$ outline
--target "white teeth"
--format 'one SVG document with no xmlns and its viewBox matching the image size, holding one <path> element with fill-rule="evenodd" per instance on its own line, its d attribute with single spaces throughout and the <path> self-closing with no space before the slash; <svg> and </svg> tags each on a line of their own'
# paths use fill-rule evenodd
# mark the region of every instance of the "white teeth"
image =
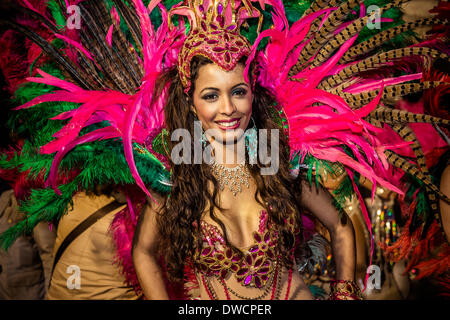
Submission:
<svg viewBox="0 0 450 320">
<path fill-rule="evenodd" d="M 231 127 L 237 124 L 238 120 L 236 120 L 232 122 L 219 122 L 219 126 L 220 125 L 224 127 Z"/>
</svg>

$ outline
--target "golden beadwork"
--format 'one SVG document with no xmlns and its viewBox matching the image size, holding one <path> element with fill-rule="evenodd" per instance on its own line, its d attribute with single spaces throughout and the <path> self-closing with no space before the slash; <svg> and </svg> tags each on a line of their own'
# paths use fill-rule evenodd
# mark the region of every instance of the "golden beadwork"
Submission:
<svg viewBox="0 0 450 320">
<path fill-rule="evenodd" d="M 189 18 L 191 28 L 178 56 L 178 71 L 185 93 L 189 92 L 191 86 L 190 75 L 190 64 L 193 57 L 197 55 L 203 56 L 211 60 L 218 66 L 227 71 L 232 70 L 243 56 L 249 56 L 251 51 L 251 44 L 244 36 L 240 35 L 240 26 L 249 18 L 259 17 L 258 33 L 262 24 L 262 16 L 259 11 L 254 8 L 249 0 L 243 0 L 240 6 L 236 7 L 234 1 L 224 0 L 215 0 L 211 1 L 197 0 L 188 0 L 186 5 L 177 7 L 170 10 L 169 17 L 169 25 L 174 26 L 170 23 L 172 15 L 183 15 Z"/>
</svg>

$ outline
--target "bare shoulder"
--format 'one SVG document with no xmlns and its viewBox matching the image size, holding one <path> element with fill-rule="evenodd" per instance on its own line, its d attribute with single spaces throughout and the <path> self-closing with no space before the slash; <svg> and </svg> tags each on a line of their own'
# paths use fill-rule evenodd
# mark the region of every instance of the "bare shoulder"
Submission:
<svg viewBox="0 0 450 320">
<path fill-rule="evenodd" d="M 154 211 L 155 212 L 159 212 L 162 208 L 165 202 L 165 196 L 150 189 L 150 193 L 151 197 L 147 196 L 146 199 L 146 210 Z"/>
<path fill-rule="evenodd" d="M 450 165 L 447 165 L 447 166 L 444 170 L 441 177 L 441 184 L 444 183 L 447 185 L 449 185 L 450 183 Z"/>
<path fill-rule="evenodd" d="M 448 165 L 444 170 L 441 176 L 440 181 L 440 189 L 442 192 L 448 196 L 450 196 L 450 165 Z"/>
</svg>

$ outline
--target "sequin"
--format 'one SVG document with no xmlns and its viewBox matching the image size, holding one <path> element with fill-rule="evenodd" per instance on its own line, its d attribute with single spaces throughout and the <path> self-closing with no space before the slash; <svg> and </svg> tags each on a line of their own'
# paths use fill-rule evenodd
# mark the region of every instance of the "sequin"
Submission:
<svg viewBox="0 0 450 320">
<path fill-rule="evenodd" d="M 198 255 L 196 255 L 195 264 L 199 270 L 208 276 L 215 276 L 221 279 L 224 279 L 233 273 L 240 284 L 260 288 L 264 286 L 270 278 L 268 275 L 272 272 L 277 256 L 275 253 L 275 246 L 278 240 L 277 233 L 270 230 L 270 224 L 268 224 L 268 215 L 266 211 L 262 211 L 260 215 L 259 229 L 252 234 L 255 241 L 246 252 L 242 253 L 233 251 L 231 248 L 227 247 L 219 228 L 204 221 L 201 222 L 201 229 L 204 237 L 211 241 L 212 245 L 204 239 L 204 248 L 200 250 Z M 225 248 L 223 251 L 217 248 Z"/>
<path fill-rule="evenodd" d="M 220 27 L 223 28 L 224 26 L 225 21 L 223 16 L 221 15 L 220 15 L 216 17 L 216 21 L 218 22 Z"/>
<path fill-rule="evenodd" d="M 228 64 L 231 60 L 231 56 L 229 52 L 227 52 L 229 51 L 225 52 L 224 57 L 224 59 Z"/>
</svg>

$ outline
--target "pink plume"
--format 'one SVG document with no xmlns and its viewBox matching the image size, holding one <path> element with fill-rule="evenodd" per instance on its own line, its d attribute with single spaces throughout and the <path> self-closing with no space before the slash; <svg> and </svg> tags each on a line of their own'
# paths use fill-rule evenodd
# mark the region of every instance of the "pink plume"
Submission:
<svg viewBox="0 0 450 320">
<path fill-rule="evenodd" d="M 78 42 L 60 34 L 54 34 L 55 36 L 56 37 L 63 40 L 69 44 L 75 47 L 79 50 L 89 59 L 94 62 L 96 66 L 100 69 L 102 69 L 100 67 L 94 59 L 92 55 L 88 50 L 84 48 L 82 44 Z"/>
<path fill-rule="evenodd" d="M 108 30 L 106 38 L 106 41 L 111 48 L 112 42 L 113 26 L 113 24 L 111 24 Z"/>
<path fill-rule="evenodd" d="M 114 5 L 111 10 L 111 16 L 114 21 L 119 25 L 120 23 L 120 17 Z"/>
</svg>

